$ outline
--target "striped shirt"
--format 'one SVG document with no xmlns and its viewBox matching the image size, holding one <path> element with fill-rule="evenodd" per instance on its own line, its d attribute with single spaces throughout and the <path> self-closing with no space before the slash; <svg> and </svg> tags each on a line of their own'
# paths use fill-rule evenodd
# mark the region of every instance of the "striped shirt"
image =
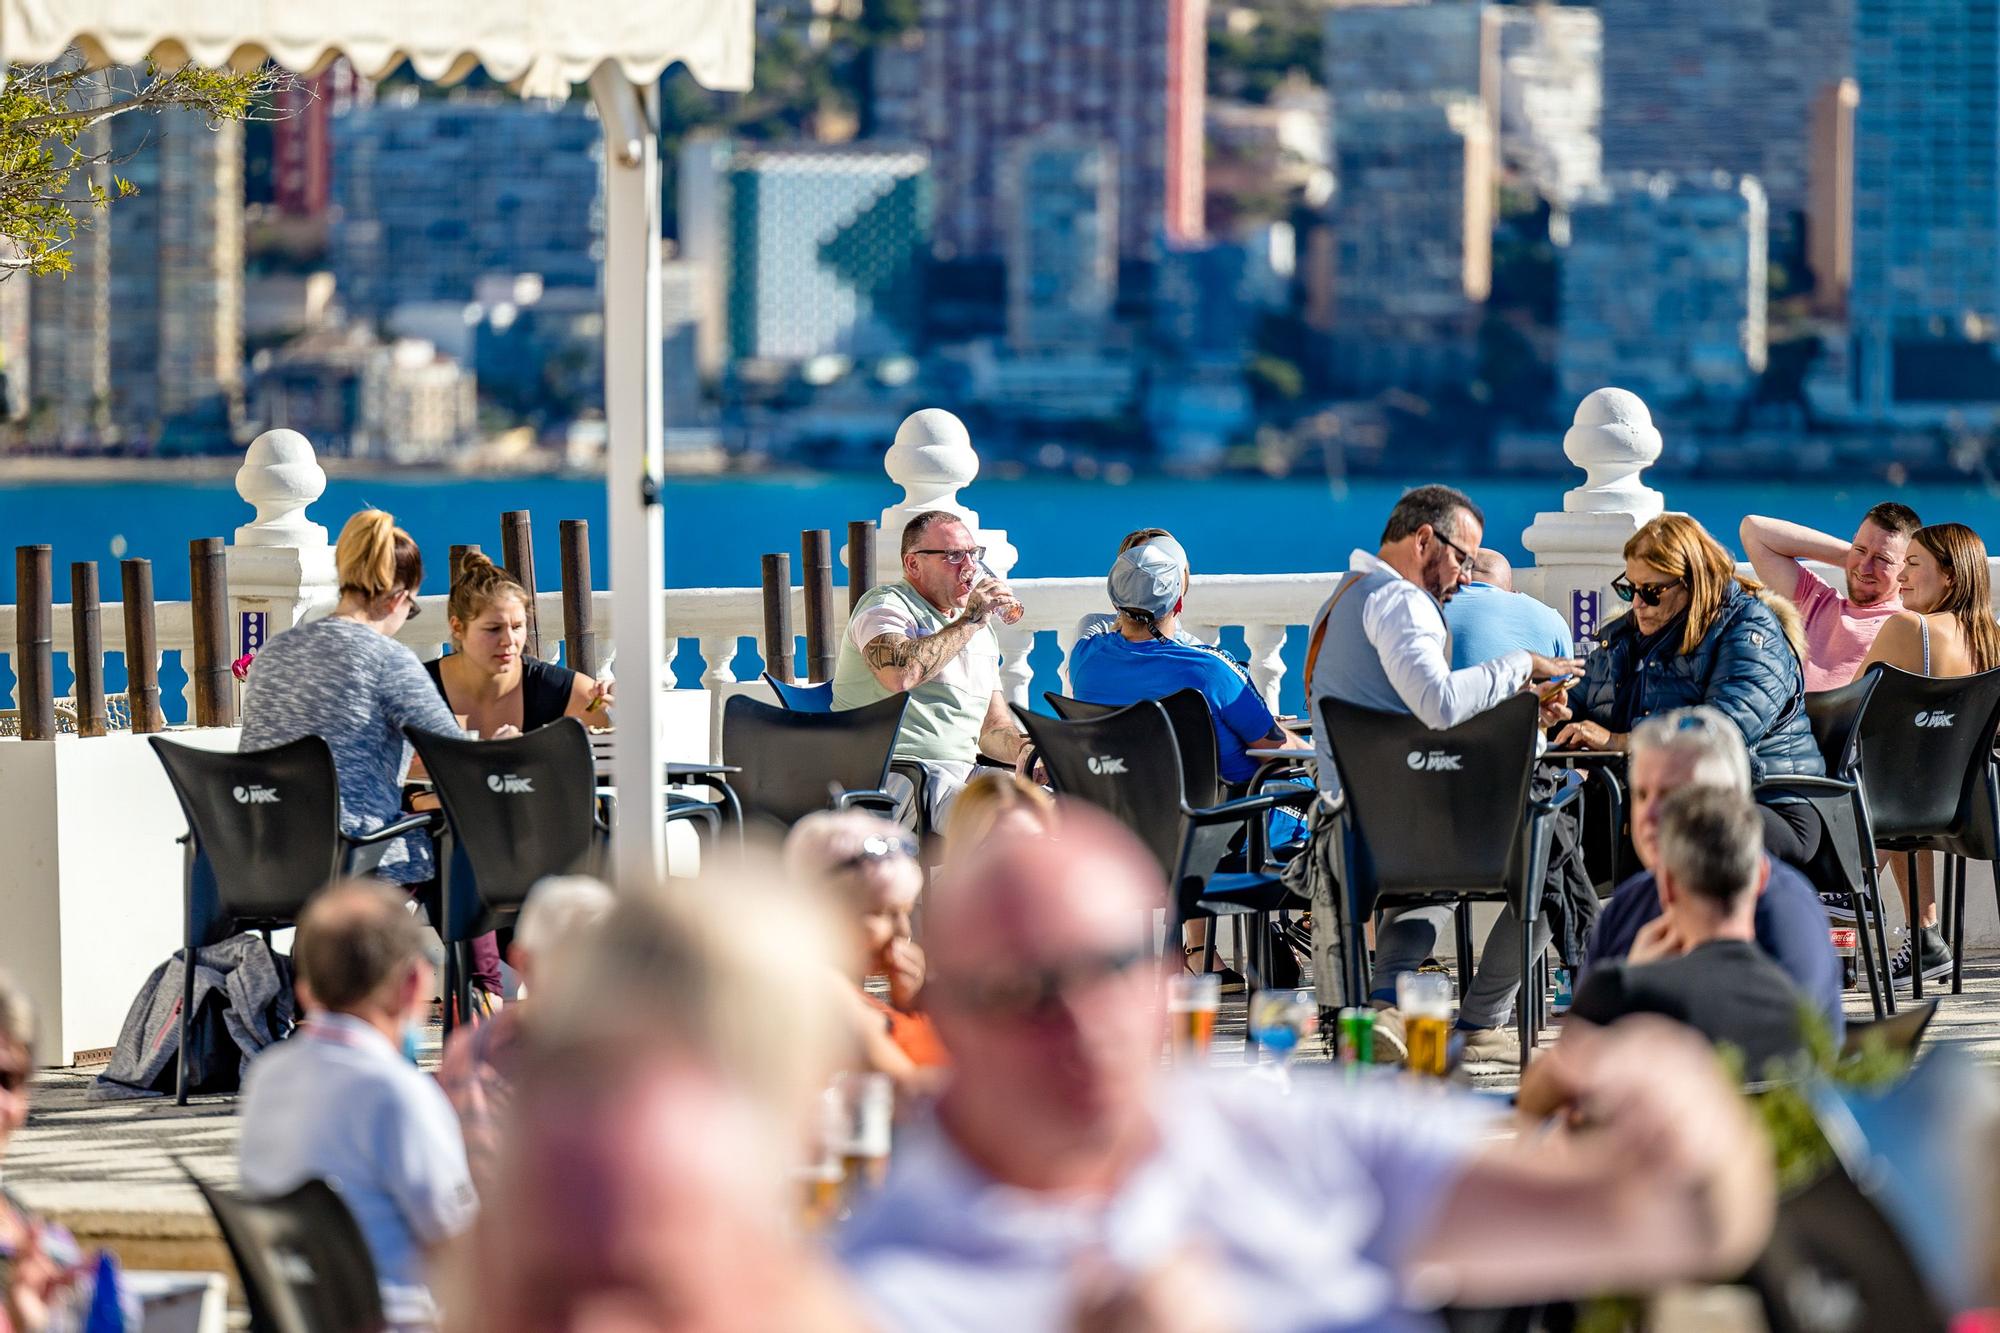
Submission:
<svg viewBox="0 0 2000 1333">
<path fill-rule="evenodd" d="M 324 738 L 332 750 L 338 778 L 343 832 L 356 836 L 381 829 L 402 815 L 401 785 L 412 755 L 403 728 L 454 736 L 464 734 L 416 655 L 404 645 L 356 621 L 330 618 L 297 626 L 274 637 L 255 657 L 246 681 L 240 748 L 245 751 L 275 747 L 311 734 Z M 420 883 L 434 875 L 428 836 L 416 832 L 389 846 L 375 874 L 397 883 Z"/>
</svg>

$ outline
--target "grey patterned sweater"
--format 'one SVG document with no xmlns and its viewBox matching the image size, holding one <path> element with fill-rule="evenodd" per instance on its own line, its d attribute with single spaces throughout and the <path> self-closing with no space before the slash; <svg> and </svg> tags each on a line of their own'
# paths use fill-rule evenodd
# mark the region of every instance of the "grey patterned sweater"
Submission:
<svg viewBox="0 0 2000 1333">
<path fill-rule="evenodd" d="M 340 790 L 342 830 L 350 835 L 376 831 L 401 814 L 401 786 L 411 756 L 403 727 L 453 736 L 464 734 L 412 650 L 356 621 L 324 618 L 278 634 L 258 653 L 246 679 L 240 747 L 244 751 L 274 747 L 310 734 L 324 738 L 333 752 Z M 408 835 L 389 847 L 376 874 L 395 883 L 417 883 L 432 877 L 433 859 L 427 835 Z"/>
</svg>

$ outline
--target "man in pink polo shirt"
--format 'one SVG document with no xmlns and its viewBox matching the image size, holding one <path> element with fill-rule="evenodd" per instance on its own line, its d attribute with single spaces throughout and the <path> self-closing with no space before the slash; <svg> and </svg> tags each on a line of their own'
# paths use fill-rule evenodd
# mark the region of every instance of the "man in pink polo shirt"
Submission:
<svg viewBox="0 0 2000 1333">
<path fill-rule="evenodd" d="M 1758 575 L 1774 592 L 1792 599 L 1803 615 L 1808 658 L 1804 665 L 1805 689 L 1818 692 L 1850 683 L 1865 658 L 1881 625 L 1901 608 L 1898 584 L 1911 535 L 1921 524 L 1916 512 L 1901 503 L 1883 502 L 1868 510 L 1851 542 L 1784 520 L 1752 515 L 1743 520 L 1739 532 L 1746 555 Z M 1807 560 L 1842 566 L 1846 579 L 1846 596 L 1805 566 Z"/>
</svg>

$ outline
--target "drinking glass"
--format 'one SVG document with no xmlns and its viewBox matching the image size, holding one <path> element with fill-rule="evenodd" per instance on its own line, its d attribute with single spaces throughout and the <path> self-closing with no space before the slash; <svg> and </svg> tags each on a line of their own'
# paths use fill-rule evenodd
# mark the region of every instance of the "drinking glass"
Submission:
<svg viewBox="0 0 2000 1333">
<path fill-rule="evenodd" d="M 1206 1060 L 1212 1039 L 1220 997 L 1220 975 L 1213 973 L 1179 973 L 1169 978 L 1167 1007 L 1172 1027 L 1176 1063 L 1198 1063 Z"/>
<path fill-rule="evenodd" d="M 1273 1058 L 1276 1081 L 1288 1088 L 1290 1083 L 1289 1066 L 1303 1042 L 1317 1028 L 1318 1006 L 1315 992 L 1309 989 L 1285 990 L 1267 990 L 1257 992 L 1250 1008 L 1248 1018 L 1249 1037 L 1255 1044 Z"/>
<path fill-rule="evenodd" d="M 885 1179 L 890 1155 L 895 1090 L 887 1074 L 851 1071 L 836 1075 L 833 1086 L 839 1109 L 836 1149 L 850 1204 L 859 1192 L 879 1187 Z"/>
<path fill-rule="evenodd" d="M 1408 1049 L 1407 1067 L 1418 1074 L 1442 1078 L 1447 1073 L 1447 1044 L 1452 1020 L 1453 990 L 1451 978 L 1440 972 L 1402 974 L 1397 980 L 1397 1005 L 1403 1018 Z"/>
</svg>

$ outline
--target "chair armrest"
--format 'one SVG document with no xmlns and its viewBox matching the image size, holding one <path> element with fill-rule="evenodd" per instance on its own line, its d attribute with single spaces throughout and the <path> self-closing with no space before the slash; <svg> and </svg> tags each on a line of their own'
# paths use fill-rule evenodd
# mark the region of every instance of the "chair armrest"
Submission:
<svg viewBox="0 0 2000 1333">
<path fill-rule="evenodd" d="M 1857 784 L 1836 778 L 1801 775 L 1773 778 L 1768 779 L 1756 787 L 1753 795 L 1760 798 L 1766 793 L 1777 793 L 1789 790 L 1796 793 L 1832 796 L 1851 796 L 1857 791 Z"/>
<path fill-rule="evenodd" d="M 445 821 L 441 810 L 408 815 L 374 832 L 358 835 L 342 835 L 343 839 L 351 846 L 366 846 L 375 844 L 419 830 L 426 830 L 435 833 L 443 827 Z"/>
<path fill-rule="evenodd" d="M 897 805 L 896 798 L 882 790 L 858 789 L 839 793 L 834 802 L 834 810 L 845 810 L 858 806 L 866 808 L 878 806 L 885 815 L 892 818 Z"/>
<path fill-rule="evenodd" d="M 1537 818 L 1546 817 L 1553 814 L 1581 798 L 1585 784 L 1581 782 L 1567 783 L 1554 797 L 1532 802 L 1529 809 L 1530 815 Z"/>
<path fill-rule="evenodd" d="M 1255 814 L 1269 811 L 1307 799 L 1313 794 L 1302 790 L 1286 793 L 1265 793 L 1233 799 L 1213 806 L 1197 808 L 1182 804 L 1182 815 L 1196 826 L 1244 822 Z"/>
</svg>

